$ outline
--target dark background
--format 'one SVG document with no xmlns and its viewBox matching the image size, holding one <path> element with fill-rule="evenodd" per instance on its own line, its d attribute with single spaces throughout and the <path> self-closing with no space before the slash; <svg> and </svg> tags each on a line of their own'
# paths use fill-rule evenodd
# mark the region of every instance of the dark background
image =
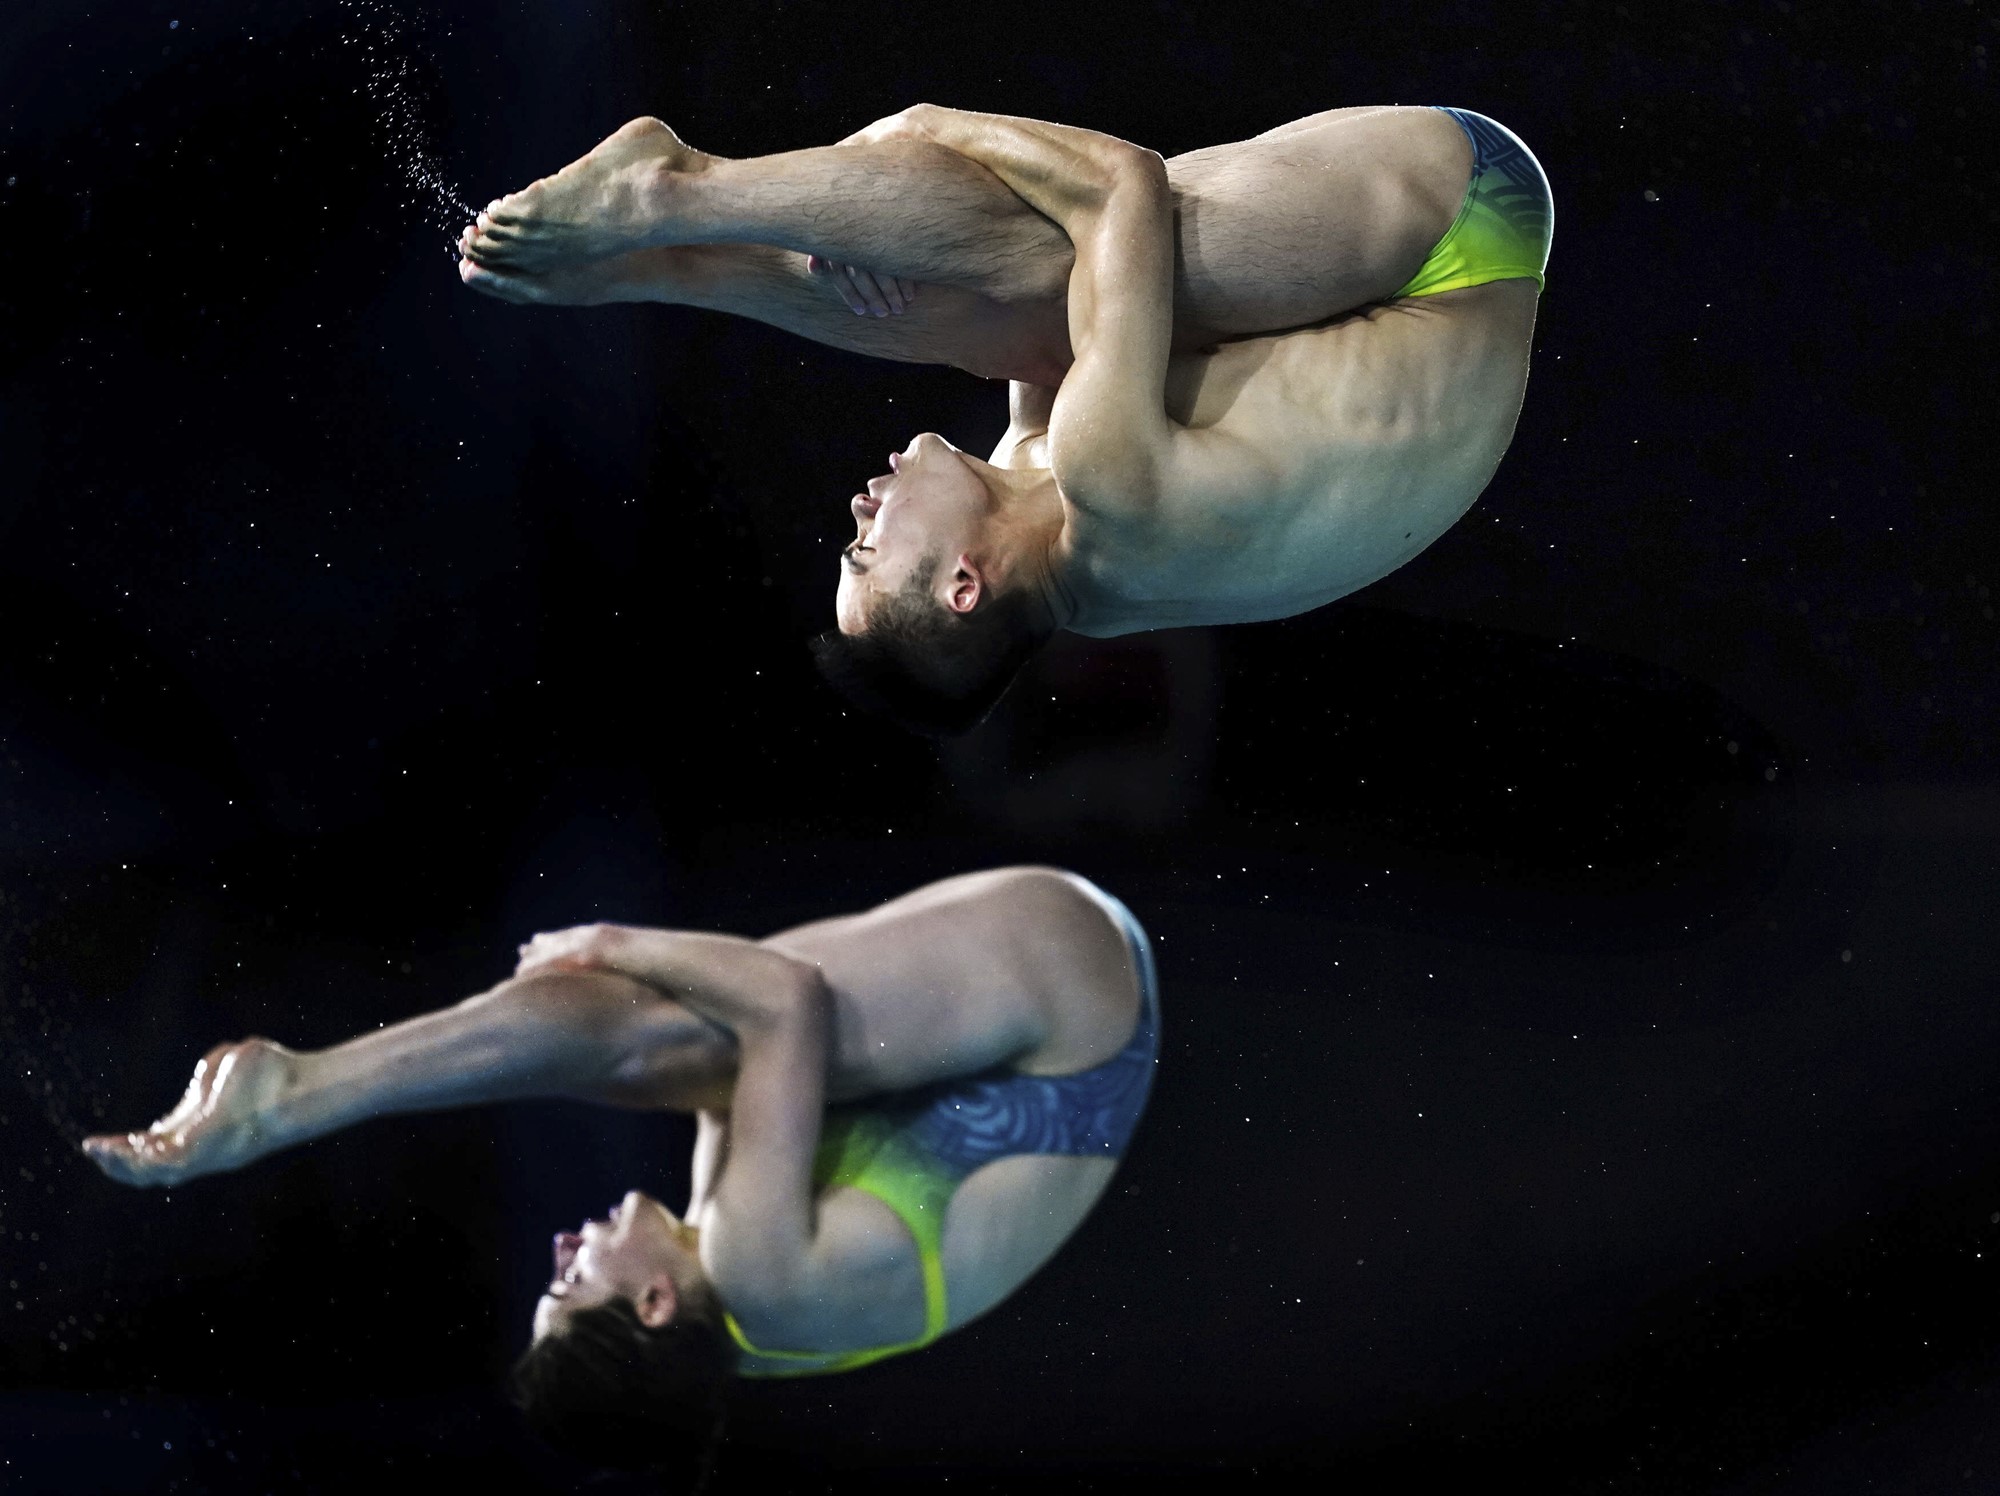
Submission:
<svg viewBox="0 0 2000 1496">
<path fill-rule="evenodd" d="M 569 1491 L 589 1479 L 533 1446 L 498 1399 L 556 1230 L 638 1184 L 678 1199 L 687 1137 L 679 1122 L 541 1105 L 385 1122 L 163 1197 L 106 1184 L 72 1150 L 81 1132 L 156 1116 L 207 1043 L 249 1032 L 318 1045 L 489 985 L 527 932 L 597 917 L 763 932 L 983 864 L 1048 859 L 1100 879 L 1160 935 L 1167 1041 L 1155 1104 L 1115 1191 L 1049 1269 L 977 1328 L 865 1374 L 743 1391 L 716 1489 L 1342 1488 L 1784 1492 L 2000 1490 L 2000 1137 L 1993 477 L 1993 14 L 1968 4 L 1019 4 L 1009 7 L 522 0 L 393 14 L 304 0 L 13 0 L 0 17 L 0 987 L 10 1077 L 0 1119 L 0 1487 L 52 1491 L 343 1490 L 455 1478 L 496 1491 Z M 813 679 L 801 641 L 826 623 L 846 496 L 917 428 L 977 447 L 1000 432 L 1002 393 L 960 374 L 866 362 L 674 308 L 528 312 L 460 289 L 440 207 L 404 180 L 421 138 L 479 202 L 554 167 L 641 112 L 726 155 L 821 143 L 917 99 L 1066 119 L 1175 153 L 1347 102 L 1450 102 L 1496 115 L 1531 143 L 1556 185 L 1557 231 L 1532 383 L 1514 450 L 1473 512 L 1419 560 L 1351 601 L 1288 623 L 1060 649 L 972 743 L 943 752 L 847 714 Z"/>
</svg>

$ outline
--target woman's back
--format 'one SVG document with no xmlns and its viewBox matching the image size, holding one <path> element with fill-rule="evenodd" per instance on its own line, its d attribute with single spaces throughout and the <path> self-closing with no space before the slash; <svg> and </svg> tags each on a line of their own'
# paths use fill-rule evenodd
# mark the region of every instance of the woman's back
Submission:
<svg viewBox="0 0 2000 1496">
<path fill-rule="evenodd" d="M 770 936 L 762 944 L 817 967 L 835 999 L 835 1050 L 868 1071 L 836 1075 L 832 1099 L 901 1089 L 984 1067 L 1000 1054 L 1025 1074 L 1054 1074 L 1084 1069 L 1114 1054 L 1129 1035 L 1138 1009 L 1137 971 L 1115 903 L 1078 876 L 1044 867 L 1010 867 L 941 880 L 864 912 L 817 921 Z"/>
<path fill-rule="evenodd" d="M 1099 1199 L 1115 1171 L 1149 1091 L 1157 1045 L 1157 1003 L 1143 934 L 1122 906 L 1078 878 L 1045 869 L 1011 869 L 948 880 L 869 912 L 788 931 L 765 944 L 818 966 L 835 994 L 836 1022 L 856 1026 L 849 1038 L 886 1056 L 928 1055 L 928 1074 L 894 1085 L 900 1094 L 829 1107 L 816 1164 L 820 1248 L 836 1267 L 819 1282 L 838 1286 L 736 1331 L 747 1375 L 777 1375 L 840 1370 L 923 1344 L 991 1309 L 1049 1259 Z M 964 1059 L 955 1079 L 935 1080 L 950 1052 Z M 998 1035 L 1012 1038 L 1011 1058 L 993 1063 Z M 726 1153 L 726 1136 L 712 1136 L 708 1145 Z"/>
</svg>

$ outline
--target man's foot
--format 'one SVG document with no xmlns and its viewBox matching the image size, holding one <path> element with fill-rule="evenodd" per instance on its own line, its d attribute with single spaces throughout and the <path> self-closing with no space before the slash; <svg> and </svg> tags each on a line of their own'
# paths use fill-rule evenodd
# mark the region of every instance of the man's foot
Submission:
<svg viewBox="0 0 2000 1496">
<path fill-rule="evenodd" d="M 672 300 L 677 281 L 673 269 L 683 251 L 676 246 L 628 251 L 542 274 L 519 272 L 482 263 L 469 252 L 473 229 L 469 226 L 461 236 L 458 269 L 462 282 L 473 290 L 516 305 L 594 306 L 614 303 Z"/>
<path fill-rule="evenodd" d="M 200 1175 L 235 1169 L 261 1156 L 276 1144 L 266 1113 L 283 1096 L 293 1076 L 296 1054 L 268 1040 L 251 1039 L 215 1047 L 198 1063 L 186 1093 L 174 1109 L 144 1132 L 94 1136 L 83 1141 L 83 1151 L 108 1177 L 135 1186 L 170 1187 Z"/>
<path fill-rule="evenodd" d="M 644 118 L 629 122 L 582 158 L 555 174 L 493 203 L 472 227 L 465 251 L 479 266 L 505 274 L 546 275 L 664 241 L 660 196 L 661 174 L 702 171 L 711 159 L 689 147 L 658 119 Z"/>
</svg>

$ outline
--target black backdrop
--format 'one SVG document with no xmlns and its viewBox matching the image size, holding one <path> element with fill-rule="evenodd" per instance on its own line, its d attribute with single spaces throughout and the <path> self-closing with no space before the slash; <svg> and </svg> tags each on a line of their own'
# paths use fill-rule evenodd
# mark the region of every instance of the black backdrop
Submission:
<svg viewBox="0 0 2000 1496">
<path fill-rule="evenodd" d="M 0 1116 L 0 1486 L 41 1491 L 346 1490 L 403 1476 L 545 1492 L 587 1480 L 529 1442 L 496 1396 L 557 1229 L 637 1185 L 684 1191 L 682 1125 L 547 1105 L 386 1122 L 164 1197 L 116 1190 L 72 1152 L 81 1131 L 156 1115 L 206 1043 L 250 1031 L 315 1045 L 486 986 L 527 931 L 598 917 L 764 931 L 981 864 L 1049 859 L 1099 878 L 1160 934 L 1168 1040 L 1156 1102 L 1117 1190 L 1049 1269 L 988 1320 L 917 1358 L 742 1396 L 719 1489 L 1266 1487 L 1445 1489 L 1500 1477 L 1549 1491 L 2000 1489 L 1987 1405 L 2000 1388 L 2000 1023 L 1996 1023 L 1993 417 L 1992 14 L 1969 4 L 1018 4 L 1010 8 L 549 0 L 389 14 L 308 0 L 15 0 L 0 17 L 0 984 L 11 1079 Z M 822 142 L 916 99 L 1062 118 L 1178 152 L 1350 102 L 1449 102 L 1490 112 L 1524 135 L 1556 183 L 1558 230 L 1528 402 L 1512 453 L 1476 510 L 1417 562 L 1345 604 L 1284 624 L 1060 649 L 973 742 L 943 753 L 846 714 L 812 679 L 801 640 L 826 619 L 846 494 L 917 428 L 977 446 L 1001 428 L 1001 393 L 955 372 L 871 364 L 674 308 L 527 312 L 461 291 L 435 208 L 404 183 L 419 131 L 480 201 L 569 159 L 628 116 L 653 112 L 725 155 Z"/>
</svg>

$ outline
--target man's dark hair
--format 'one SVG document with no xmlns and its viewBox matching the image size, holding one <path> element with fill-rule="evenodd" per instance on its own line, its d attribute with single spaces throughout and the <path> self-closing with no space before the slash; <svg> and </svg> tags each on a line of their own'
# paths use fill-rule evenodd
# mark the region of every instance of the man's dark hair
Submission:
<svg viewBox="0 0 2000 1496">
<path fill-rule="evenodd" d="M 853 636 L 830 630 L 811 641 L 815 662 L 826 681 L 856 706 L 888 717 L 909 730 L 931 737 L 957 736 L 975 727 L 1002 698 L 1020 670 L 1054 633 L 1026 588 L 984 598 L 970 613 L 955 613 L 931 595 L 929 583 L 936 562 L 926 561 L 911 582 L 876 606 L 864 632 Z"/>
<path fill-rule="evenodd" d="M 537 1434 L 558 1451 L 598 1466 L 685 1475 L 687 1487 L 700 1489 L 714 1456 L 737 1356 L 716 1308 L 684 1297 L 672 1322 L 655 1329 L 642 1324 L 632 1303 L 622 1297 L 570 1314 L 567 1325 L 534 1341 L 517 1361 L 512 1374 L 513 1399 Z"/>
</svg>

